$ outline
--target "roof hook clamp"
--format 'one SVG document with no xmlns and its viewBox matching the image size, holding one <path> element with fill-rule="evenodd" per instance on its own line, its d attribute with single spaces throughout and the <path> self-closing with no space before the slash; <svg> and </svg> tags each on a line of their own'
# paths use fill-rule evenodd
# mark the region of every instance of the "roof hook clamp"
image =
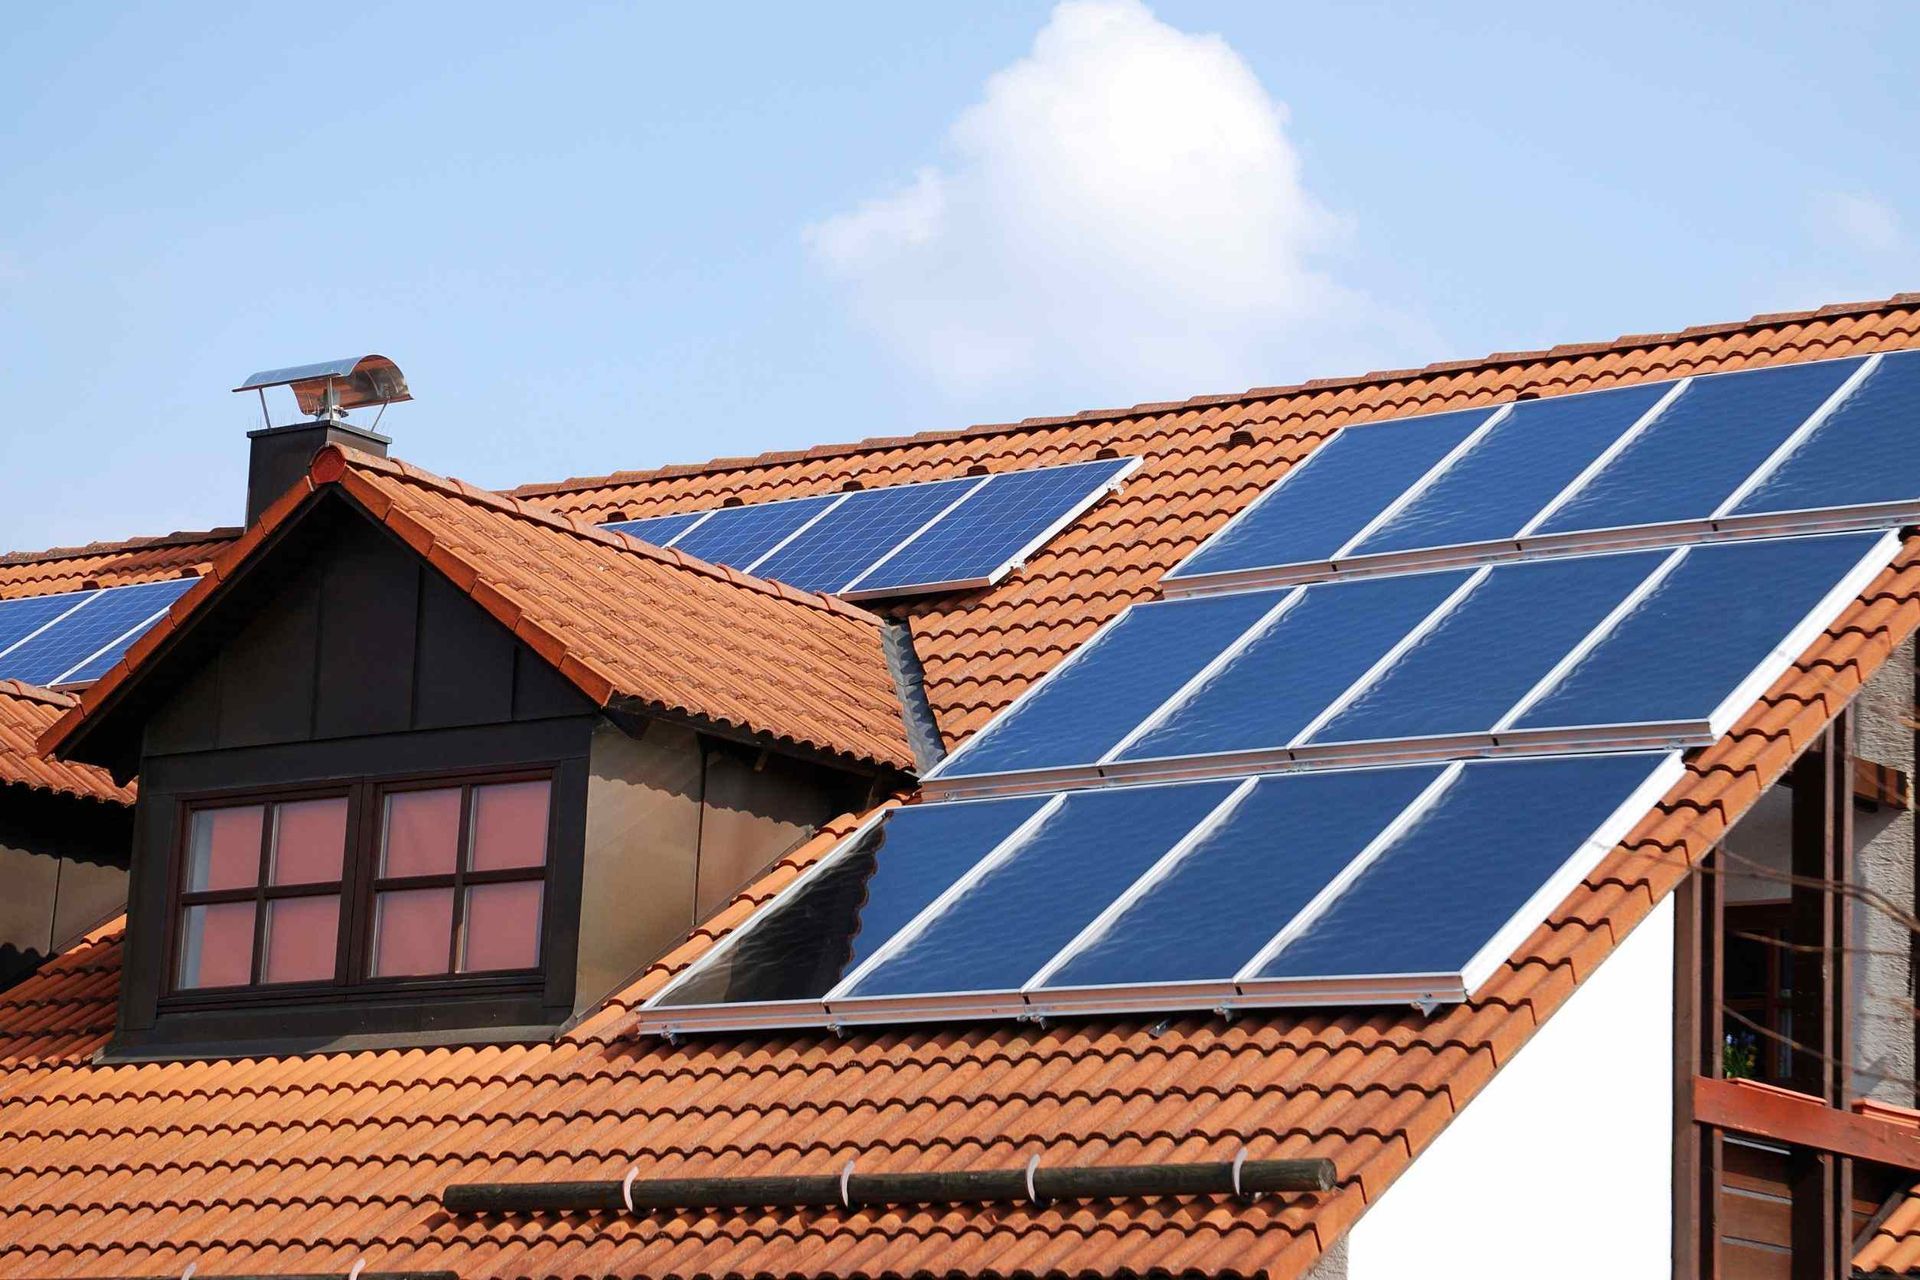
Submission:
<svg viewBox="0 0 1920 1280">
<path fill-rule="evenodd" d="M 843 1208 L 850 1212 L 854 1206 L 851 1197 L 851 1179 L 854 1173 L 856 1163 L 855 1159 L 849 1159 L 844 1165 L 840 1173 L 839 1184 L 840 1195 Z"/>
<path fill-rule="evenodd" d="M 1243 1143 L 1238 1149 L 1231 1166 L 1231 1178 L 1233 1195 L 1242 1202 L 1250 1203 L 1259 1198 L 1259 1193 L 1247 1193 L 1243 1187 L 1242 1170 L 1247 1158 L 1247 1148 Z"/>
<path fill-rule="evenodd" d="M 347 1274 L 347 1280 L 358 1280 L 366 1266 L 366 1260 L 363 1256 L 357 1259 Z"/>
<path fill-rule="evenodd" d="M 1025 1181 L 1028 1198 L 1035 1208 L 1046 1208 L 1049 1202 L 1038 1195 L 1036 1184 L 1036 1176 L 1040 1163 L 1040 1158 L 1037 1154 L 1029 1158 L 1025 1170 Z"/>
<path fill-rule="evenodd" d="M 632 1196 L 632 1187 L 638 1172 L 638 1166 L 634 1165 L 629 1168 L 621 1185 L 622 1202 L 626 1211 L 630 1215 L 634 1213 L 634 1208 Z"/>
</svg>

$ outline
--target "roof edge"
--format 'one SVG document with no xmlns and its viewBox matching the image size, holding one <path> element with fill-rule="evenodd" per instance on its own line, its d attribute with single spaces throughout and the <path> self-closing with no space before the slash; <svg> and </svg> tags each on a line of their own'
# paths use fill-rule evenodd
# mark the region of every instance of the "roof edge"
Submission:
<svg viewBox="0 0 1920 1280">
<path fill-rule="evenodd" d="M 139 536 L 116 541 L 106 541 L 40 550 L 19 550 L 0 553 L 0 567 L 53 562 L 61 560 L 138 551 L 147 549 L 210 542 L 229 542 L 239 537 L 244 531 L 240 526 L 220 526 L 200 531 L 177 531 L 161 535 Z"/>
<path fill-rule="evenodd" d="M 1881 299 L 1831 304 L 1808 310 L 1756 314 L 1745 320 L 1705 324 L 1678 331 L 1623 334 L 1609 341 L 1561 344 L 1545 349 L 1491 353 L 1483 357 L 1438 361 L 1422 366 L 1306 380 L 1291 384 L 1257 387 L 1236 393 L 1201 395 L 1178 401 L 1144 402 L 1125 407 L 1081 410 L 1070 414 L 1031 417 L 1014 422 L 990 423 L 897 436 L 878 436 L 798 450 L 777 450 L 751 455 L 523 484 L 503 492 L 522 498 L 583 492 L 608 486 L 745 470 L 795 461 L 813 460 L 1100 421 L 1118 421 L 1182 411 L 1246 405 L 1290 396 L 1407 381 L 1423 377 L 1637 350 L 1809 321 L 1920 308 L 1920 292 L 1900 292 Z"/>
</svg>

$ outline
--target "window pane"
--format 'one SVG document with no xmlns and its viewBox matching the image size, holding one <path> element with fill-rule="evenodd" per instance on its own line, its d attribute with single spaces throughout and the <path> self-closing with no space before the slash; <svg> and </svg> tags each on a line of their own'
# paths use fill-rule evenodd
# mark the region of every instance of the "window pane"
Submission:
<svg viewBox="0 0 1920 1280">
<path fill-rule="evenodd" d="M 472 838 L 469 867 L 474 871 L 544 865 L 547 845 L 549 784 L 544 780 L 476 786 L 472 798 Z"/>
<path fill-rule="evenodd" d="M 268 902 L 262 982 L 328 981 L 335 976 L 339 929 L 339 896 L 331 895 L 289 898 Z"/>
<path fill-rule="evenodd" d="M 344 796 L 280 804 L 275 807 L 274 841 L 271 856 L 269 882 L 276 885 L 326 883 L 340 880 L 346 835 L 347 800 Z"/>
<path fill-rule="evenodd" d="M 423 875 L 452 875 L 456 865 L 461 791 L 456 788 L 389 793 L 386 798 L 383 848 L 380 874 L 384 877 Z"/>
<path fill-rule="evenodd" d="M 543 884 L 540 880 L 473 886 L 467 890 L 461 972 L 531 968 L 538 964 Z"/>
<path fill-rule="evenodd" d="M 177 983 L 180 989 L 245 985 L 251 980 L 255 903 L 241 902 L 188 907 L 183 913 Z"/>
<path fill-rule="evenodd" d="M 186 888 L 189 892 L 253 887 L 258 883 L 263 807 L 249 806 L 199 810 L 193 814 Z"/>
<path fill-rule="evenodd" d="M 396 891 L 379 894 L 377 900 L 372 973 L 375 978 L 447 973 L 451 938 L 453 891 L 450 887 Z"/>
</svg>

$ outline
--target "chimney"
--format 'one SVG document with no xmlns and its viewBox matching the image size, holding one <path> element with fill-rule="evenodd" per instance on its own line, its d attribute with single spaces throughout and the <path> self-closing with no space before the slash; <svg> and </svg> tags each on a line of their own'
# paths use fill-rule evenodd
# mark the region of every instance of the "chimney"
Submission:
<svg viewBox="0 0 1920 1280">
<path fill-rule="evenodd" d="M 349 409 L 377 404 L 374 427 L 387 404 L 411 399 L 403 374 L 392 361 L 379 354 L 257 373 L 233 390 L 259 393 L 265 426 L 249 432 L 250 450 L 245 522 L 250 527 L 263 511 L 306 472 L 316 451 L 331 443 L 385 458 L 391 438 L 344 421 Z M 283 385 L 291 387 L 301 410 L 313 416 L 310 420 L 276 427 L 266 411 L 265 388 Z"/>
</svg>

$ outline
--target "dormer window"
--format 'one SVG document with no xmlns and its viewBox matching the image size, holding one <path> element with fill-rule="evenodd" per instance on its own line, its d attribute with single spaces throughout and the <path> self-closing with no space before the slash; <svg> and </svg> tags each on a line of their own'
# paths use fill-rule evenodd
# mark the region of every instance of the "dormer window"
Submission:
<svg viewBox="0 0 1920 1280">
<path fill-rule="evenodd" d="M 416 780 L 386 784 L 367 779 L 335 791 L 260 797 L 228 797 L 189 804 L 183 836 L 172 991 L 183 1000 L 246 1001 L 251 995 L 276 996 L 293 984 L 373 989 L 485 979 L 539 981 L 551 824 L 551 775 L 533 773 L 502 777 Z"/>
</svg>

